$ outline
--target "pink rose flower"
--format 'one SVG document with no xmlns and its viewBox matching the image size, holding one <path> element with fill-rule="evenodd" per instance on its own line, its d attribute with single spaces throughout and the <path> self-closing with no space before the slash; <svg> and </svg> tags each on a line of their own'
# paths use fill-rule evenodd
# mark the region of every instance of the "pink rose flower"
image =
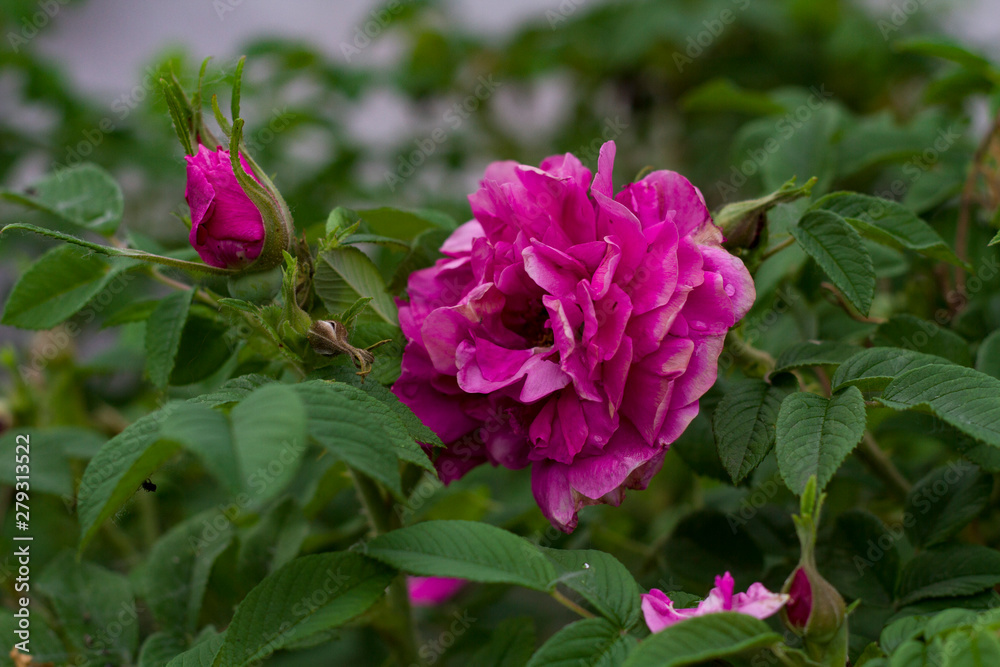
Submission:
<svg viewBox="0 0 1000 667">
<path fill-rule="evenodd" d="M 469 197 L 474 219 L 459 227 L 441 247 L 446 257 L 409 277 L 409 302 L 400 302 L 399 322 L 408 341 L 394 393 L 449 445 L 435 460 L 442 480 L 449 483 L 484 461 L 514 469 L 531 465 L 533 494 L 547 519 L 567 533 L 574 528 L 582 505 L 622 502 L 626 488 L 643 489 L 661 466 L 666 450 L 697 414 L 699 398 L 713 385 L 726 332 L 751 308 L 755 295 L 753 282 L 742 262 L 721 248 L 722 234 L 712 221 L 699 190 L 675 172 L 656 171 L 614 195 L 612 185 L 613 141 L 602 146 L 596 178 L 571 154 L 546 158 L 539 168 L 504 161 L 489 165 L 479 190 Z"/>
<path fill-rule="evenodd" d="M 244 191 L 234 175 L 229 152 L 220 148 L 213 151 L 199 144 L 197 155 L 186 156 L 187 183 L 185 196 L 191 211 L 191 226 L 189 241 L 206 264 L 221 268 L 244 268 L 260 255 L 265 239 L 265 228 L 261 213 Z M 257 180 L 245 158 L 241 154 L 240 159 L 245 171 Z"/>
<path fill-rule="evenodd" d="M 665 593 L 657 589 L 653 589 L 647 594 L 643 594 L 641 605 L 646 622 L 651 632 L 656 633 L 671 625 L 689 618 L 719 612 L 729 611 L 743 613 L 761 619 L 767 618 L 777 612 L 789 599 L 789 595 L 772 593 L 760 583 L 751 584 L 746 593 L 733 594 L 734 580 L 727 571 L 723 576 L 715 578 L 716 587 L 694 608 L 674 609 L 673 603 Z"/>
<path fill-rule="evenodd" d="M 452 597 L 467 583 L 465 579 L 436 577 L 420 577 L 412 576 L 407 578 L 409 597 L 412 605 L 425 607 L 439 605 Z"/>
</svg>

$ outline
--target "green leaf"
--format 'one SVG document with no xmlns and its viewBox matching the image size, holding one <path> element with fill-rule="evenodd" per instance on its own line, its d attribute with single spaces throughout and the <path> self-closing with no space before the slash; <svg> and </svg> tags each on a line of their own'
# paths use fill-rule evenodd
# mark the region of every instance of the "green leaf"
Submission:
<svg viewBox="0 0 1000 667">
<path fill-rule="evenodd" d="M 900 565 L 900 557 L 897 543 L 902 537 L 898 526 L 894 526 L 892 531 L 877 517 L 863 510 L 851 509 L 836 517 L 833 534 L 829 538 L 821 541 L 817 557 L 819 568 L 832 584 L 848 599 L 862 599 L 866 605 L 890 606 L 893 602 Z"/>
<path fill-rule="evenodd" d="M 859 234 L 838 215 L 829 211 L 815 210 L 806 213 L 795 227 L 789 230 L 803 248 L 817 263 L 843 293 L 847 300 L 863 315 L 868 315 L 874 294 L 875 274 L 871 257 Z"/>
<path fill-rule="evenodd" d="M 410 244 L 405 241 L 399 239 L 373 234 L 354 233 L 339 242 L 344 245 L 352 245 L 362 243 L 368 243 L 383 246 L 394 250 L 406 252 L 410 252 Z"/>
<path fill-rule="evenodd" d="M 976 357 L 976 362 L 975 366 L 977 370 L 996 378 L 1000 379 L 1000 330 L 996 330 L 987 336 L 980 344 Z"/>
<path fill-rule="evenodd" d="M 203 380 L 217 372 L 234 353 L 226 339 L 228 327 L 212 317 L 201 314 L 193 307 L 183 328 L 174 364 L 168 383 L 175 386 L 186 385 Z"/>
<path fill-rule="evenodd" d="M 175 526 L 156 541 L 141 572 L 141 584 L 143 597 L 160 627 L 175 633 L 191 633 L 195 631 L 210 573 L 216 560 L 228 547 L 233 537 L 232 524 L 217 508 L 198 514 Z"/>
<path fill-rule="evenodd" d="M 360 209 L 355 212 L 376 234 L 397 239 L 410 240 L 414 238 L 420 233 L 429 229 L 436 229 L 454 230 L 457 226 L 456 220 L 445 214 L 431 209 L 422 209 L 410 210 L 387 207 L 370 209 Z"/>
<path fill-rule="evenodd" d="M 411 242 L 410 252 L 399 262 L 387 288 L 391 294 L 399 294 L 407 287 L 409 276 L 417 270 L 433 265 L 438 258 L 442 257 L 440 250 L 443 244 L 450 235 L 450 231 L 445 229 L 432 228 L 419 233 Z"/>
<path fill-rule="evenodd" d="M 996 235 L 989 241 L 988 246 L 992 247 L 993 246 L 999 244 L 1000 244 L 1000 231 L 998 231 Z"/>
<path fill-rule="evenodd" d="M 401 424 L 390 419 L 374 419 L 371 401 L 378 403 L 360 391 L 343 384 L 315 381 L 295 385 L 294 389 L 305 405 L 308 419 L 307 427 L 309 435 L 338 459 L 368 476 L 383 483 L 399 497 L 403 497 L 398 459 L 404 448 L 401 443 L 407 441 L 416 448 Z"/>
<path fill-rule="evenodd" d="M 629 635 L 622 635 L 620 628 L 604 619 L 594 618 L 577 621 L 563 628 L 549 639 L 534 655 L 528 663 L 526 667 L 616 667 L 623 664 L 630 653 L 638 643 L 636 639 Z"/>
<path fill-rule="evenodd" d="M 837 192 L 825 196 L 815 202 L 809 210 L 825 210 L 838 215 L 849 223 L 864 236 L 880 243 L 899 249 L 907 249 L 937 260 L 948 262 L 957 266 L 967 267 L 931 226 L 902 204 L 882 198 L 851 192 Z"/>
<path fill-rule="evenodd" d="M 72 316 L 109 285 L 125 267 L 121 265 L 114 267 L 106 260 L 75 246 L 63 245 L 51 249 L 32 264 L 16 283 L 6 303 L 0 323 L 27 329 L 49 329 Z"/>
<path fill-rule="evenodd" d="M 290 386 L 270 382 L 258 388 L 233 408 L 230 414 L 237 457 L 249 492 L 258 500 L 266 500 L 281 492 L 295 475 L 306 447 L 306 409 L 296 392 Z"/>
<path fill-rule="evenodd" d="M 346 552 L 311 555 L 296 559 L 265 579 L 253 589 L 239 605 L 225 634 L 225 639 L 213 663 L 213 667 L 240 667 L 254 663 L 282 647 L 305 639 L 314 634 L 340 626 L 365 611 L 381 597 L 395 575 L 390 569 L 357 554 Z"/>
<path fill-rule="evenodd" d="M 356 374 L 353 368 L 344 367 L 333 368 L 333 377 L 339 382 L 351 385 L 363 391 L 386 405 L 403 424 L 410 437 L 417 442 L 437 447 L 445 446 L 441 439 L 417 417 L 408 406 L 403 403 L 388 389 L 382 385 L 372 382 L 367 382 Z"/>
<path fill-rule="evenodd" d="M 570 550 L 542 549 L 544 553 L 555 566 L 558 573 L 558 582 L 583 596 L 600 613 L 620 628 L 627 629 L 632 627 L 639 621 L 641 608 L 639 588 L 631 574 L 614 556 L 597 550 Z"/>
<path fill-rule="evenodd" d="M 906 527 L 908 537 L 915 547 L 926 547 L 949 541 L 988 505 L 993 488 L 993 478 L 967 462 L 958 460 L 935 469 L 915 484 L 907 497 L 904 516 L 914 517 L 915 522 Z"/>
<path fill-rule="evenodd" d="M 514 618 L 502 620 L 492 633 L 491 639 L 473 655 L 469 664 L 485 667 L 522 667 L 527 663 L 535 647 L 535 634 L 534 623 L 531 618 Z"/>
<path fill-rule="evenodd" d="M 354 403 L 357 409 L 363 411 L 369 415 L 378 417 L 379 427 L 384 431 L 386 442 L 392 445 L 395 454 L 399 459 L 413 463 L 436 475 L 435 469 L 426 452 L 419 446 L 410 432 L 412 428 L 404 422 L 402 407 L 407 413 L 411 411 L 396 400 L 396 408 L 387 400 L 379 400 L 374 393 L 369 393 L 358 387 L 344 383 L 318 382 L 314 383 L 325 391 L 336 395 L 339 403 Z M 422 434 L 423 429 L 413 429 Z M 389 396 L 396 397 L 386 390 Z"/>
<path fill-rule="evenodd" d="M 982 55 L 973 52 L 953 39 L 940 36 L 923 36 L 898 41 L 893 44 L 894 49 L 898 51 L 937 57 L 954 62 L 972 71 L 998 76 L 991 61 Z"/>
<path fill-rule="evenodd" d="M 913 558 L 903 569 L 897 589 L 898 605 L 902 606 L 927 598 L 938 598 L 970 595 L 990 588 L 1000 583 L 1000 553 L 993 549 L 978 545 L 953 544 L 925 551 Z"/>
<path fill-rule="evenodd" d="M 85 655 L 96 664 L 130 664 L 131 657 L 138 648 L 139 620 L 134 598 L 127 579 L 123 576 L 92 563 L 76 561 L 71 551 L 64 551 L 50 561 L 37 578 L 37 590 L 49 600 L 62 622 L 64 634 L 71 650 Z M 112 626 L 120 631 L 113 632 Z"/>
<path fill-rule="evenodd" d="M 162 299 L 151 314 L 146 326 L 146 368 L 149 378 L 156 387 L 162 388 L 167 385 L 181 341 L 181 337 L 195 289 L 172 294 Z"/>
<path fill-rule="evenodd" d="M 952 634 L 946 639 L 944 647 L 945 660 L 944 667 L 991 667 L 1000 664 L 1000 641 L 994 632 L 984 628 L 969 634 L 958 632 Z"/>
<path fill-rule="evenodd" d="M 179 655 L 167 663 L 167 667 L 212 667 L 215 658 L 225 639 L 225 634 L 215 632 L 213 628 L 208 628 L 207 631 L 203 631 L 200 638 L 191 649 Z"/>
<path fill-rule="evenodd" d="M 148 300 L 134 301 L 117 309 L 106 317 L 101 324 L 102 329 L 137 322 L 143 322 L 147 320 L 161 301 L 158 299 L 146 299 Z"/>
<path fill-rule="evenodd" d="M 712 112 L 727 111 L 758 115 L 776 115 L 785 113 L 787 110 L 785 106 L 776 102 L 767 94 L 741 88 L 728 79 L 716 78 L 700 85 L 684 94 L 681 100 L 681 105 L 684 110 L 690 112 Z"/>
<path fill-rule="evenodd" d="M 839 366 L 831 381 L 832 389 L 836 391 L 847 386 L 855 386 L 864 391 L 882 391 L 893 379 L 912 369 L 930 365 L 952 365 L 949 360 L 934 355 L 920 353 L 912 350 L 890 347 L 876 347 L 863 350 L 855 354 Z"/>
<path fill-rule="evenodd" d="M 793 344 L 784 350 L 778 357 L 773 373 L 787 372 L 794 369 L 813 366 L 838 365 L 844 362 L 857 352 L 858 348 L 847 344 L 829 341 L 814 342 L 806 341 Z"/>
<path fill-rule="evenodd" d="M 387 322 L 397 325 L 397 313 L 395 305 L 377 268 L 367 256 L 356 248 L 341 246 L 321 253 L 317 259 L 314 280 L 316 292 L 330 312 L 342 312 L 360 298 L 371 297 L 370 307 Z"/>
<path fill-rule="evenodd" d="M 225 429 L 226 423 L 204 418 L 206 408 L 202 405 L 174 402 L 141 418 L 104 444 L 88 465 L 78 488 L 78 513 L 81 532 L 79 548 L 81 552 L 94 536 L 102 523 L 116 512 L 136 491 L 142 482 L 183 446 L 198 454 L 204 442 L 221 442 L 229 436 L 214 429 Z"/>
<path fill-rule="evenodd" d="M 734 483 L 738 484 L 756 468 L 773 447 L 775 440 L 775 426 L 782 400 L 789 390 L 758 379 L 746 379 L 732 385 L 716 408 L 714 414 L 714 431 L 720 460 Z"/>
<path fill-rule="evenodd" d="M 624 667 L 679 667 L 699 664 L 746 654 L 772 646 L 781 641 L 781 636 L 771 630 L 764 622 L 749 615 L 731 612 L 721 612 L 685 620 L 668 627 L 641 642 L 624 663 Z"/>
<path fill-rule="evenodd" d="M 886 406 L 901 410 L 925 406 L 930 412 L 961 431 L 987 444 L 1000 447 L 1000 380 L 968 368 L 950 365 L 932 365 L 915 368 L 904 373 L 892 380 L 878 400 Z"/>
<path fill-rule="evenodd" d="M 117 510 L 160 465 L 176 453 L 180 447 L 179 443 L 167 440 L 161 440 L 159 436 L 163 425 L 177 408 L 179 404 L 169 404 L 163 408 L 139 419 L 106 443 L 88 465 L 81 480 L 78 491 L 78 512 L 81 534 L 79 548 L 81 552 L 93 537 L 103 521 L 113 515 Z"/>
<path fill-rule="evenodd" d="M 55 215 L 65 221 L 107 236 L 113 234 L 120 224 L 124 208 L 123 196 L 120 187 L 113 177 L 97 165 L 86 163 L 49 174 L 28 188 L 24 194 L 0 189 L 0 198 Z"/>
<path fill-rule="evenodd" d="M 424 576 L 457 577 L 479 582 L 512 584 L 547 592 L 553 589 L 556 572 L 552 564 L 538 548 L 524 539 L 499 528 L 482 523 L 467 521 L 428 521 L 396 530 L 379 536 L 367 544 L 368 555 L 407 573 Z"/>
<path fill-rule="evenodd" d="M 877 346 L 891 346 L 908 349 L 945 358 L 959 365 L 968 366 L 973 362 L 967 343 L 961 336 L 932 322 L 926 321 L 909 314 L 897 314 L 879 326 L 872 338 L 873 344 Z"/>
<path fill-rule="evenodd" d="M 274 382 L 273 378 L 257 374 L 249 374 L 228 380 L 215 391 L 195 397 L 189 401 L 215 407 L 238 402 L 243 399 L 259 387 Z"/>
<path fill-rule="evenodd" d="M 241 581 L 258 582 L 296 557 L 309 531 L 309 526 L 302 509 L 293 497 L 285 497 L 276 505 L 270 508 L 259 521 L 242 535 L 237 561 L 237 570 Z"/>
<path fill-rule="evenodd" d="M 153 633 L 142 643 L 136 667 L 161 667 L 186 649 L 187 643 L 180 635 L 162 631 Z"/>
<path fill-rule="evenodd" d="M 824 488 L 846 457 L 862 438 L 866 424 L 865 399 L 855 386 L 836 393 L 831 399 L 809 393 L 797 392 L 786 397 L 782 402 L 777 422 L 776 448 L 779 470 L 783 479 L 790 489 L 801 495 L 809 478 L 815 474 L 819 491 Z"/>
<path fill-rule="evenodd" d="M 227 487 L 231 492 L 236 493 L 244 490 L 244 478 L 241 471 L 228 420 L 225 415 L 202 404 L 189 401 L 170 419 L 169 426 L 163 433 L 163 438 L 168 436 L 186 447 L 200 459 L 207 470 Z"/>
</svg>

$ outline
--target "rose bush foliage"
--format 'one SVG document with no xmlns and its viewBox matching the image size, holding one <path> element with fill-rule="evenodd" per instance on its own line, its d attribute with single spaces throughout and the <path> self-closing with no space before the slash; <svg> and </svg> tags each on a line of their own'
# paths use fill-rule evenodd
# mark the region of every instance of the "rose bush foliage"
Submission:
<svg viewBox="0 0 1000 667">
<path fill-rule="evenodd" d="M 108 110 L 73 91 L 40 45 L 21 38 L 46 6 L 17 0 L 0 17 L 15 54 L 2 60 L 0 195 L 0 502 L 6 551 L 0 550 L 0 667 L 32 665 L 416 665 L 661 667 L 665 665 L 986 665 L 1000 652 L 1000 533 L 994 477 L 1000 472 L 1000 258 L 997 247 L 1000 124 L 983 120 L 998 107 L 1000 64 L 950 39 L 905 37 L 940 24 L 929 5 L 914 13 L 832 3 L 618 3 L 563 7 L 498 44 L 456 29 L 436 4 L 389 5 L 371 19 L 389 34 L 372 67 L 360 64 L 365 23 L 346 46 L 347 65 L 301 43 L 270 39 L 248 45 L 249 63 L 164 61 L 147 80 L 159 86 L 108 127 Z M 365 135 L 356 123 L 385 100 L 414 116 L 406 131 Z M 566 103 L 549 116 L 550 95 Z"/>
</svg>

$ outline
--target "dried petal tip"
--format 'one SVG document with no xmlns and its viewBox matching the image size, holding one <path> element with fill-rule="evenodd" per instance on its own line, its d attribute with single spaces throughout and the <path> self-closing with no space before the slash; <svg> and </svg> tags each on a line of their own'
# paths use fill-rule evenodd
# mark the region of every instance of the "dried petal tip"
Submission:
<svg viewBox="0 0 1000 667">
<path fill-rule="evenodd" d="M 334 356 L 341 353 L 349 355 L 356 366 L 359 370 L 357 374 L 363 377 L 370 372 L 375 359 L 372 350 L 390 341 L 388 340 L 380 341 L 366 348 L 358 348 L 349 343 L 347 329 L 343 324 L 335 320 L 316 320 L 311 326 L 307 334 L 308 341 L 316 353 L 325 356 Z"/>
</svg>

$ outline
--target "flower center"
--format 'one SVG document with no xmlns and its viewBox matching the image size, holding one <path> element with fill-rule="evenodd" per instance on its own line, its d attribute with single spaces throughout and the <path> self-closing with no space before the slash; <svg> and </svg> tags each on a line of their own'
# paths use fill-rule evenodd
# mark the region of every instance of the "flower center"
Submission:
<svg viewBox="0 0 1000 667">
<path fill-rule="evenodd" d="M 549 317 L 548 311 L 544 308 L 540 308 L 536 314 L 532 317 L 527 317 L 523 326 L 523 335 L 530 347 L 546 347 L 551 346 L 554 342 L 554 334 L 551 327 L 545 325 Z"/>
</svg>

